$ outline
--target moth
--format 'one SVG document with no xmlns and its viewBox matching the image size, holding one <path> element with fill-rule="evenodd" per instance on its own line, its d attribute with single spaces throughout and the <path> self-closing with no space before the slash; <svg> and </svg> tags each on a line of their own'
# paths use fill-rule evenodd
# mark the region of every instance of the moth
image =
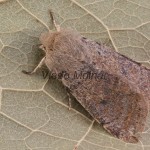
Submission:
<svg viewBox="0 0 150 150">
<path fill-rule="evenodd" d="M 45 56 L 40 62 L 36 68 L 32 72 L 22 71 L 27 74 L 32 74 L 36 72 L 43 64 L 46 64 L 49 70 L 57 75 L 59 74 L 63 75 L 59 79 L 65 87 L 69 89 L 70 92 L 76 99 L 90 114 L 96 121 L 100 124 L 112 135 L 126 142 L 133 143 L 139 142 L 138 141 L 137 133 L 143 132 L 144 129 L 149 108 L 150 92 L 150 70 L 138 63 L 124 56 L 97 42 L 91 40 L 82 36 L 76 31 L 69 30 L 65 29 L 61 29 L 59 25 L 57 25 L 51 12 L 51 17 L 54 25 L 57 31 L 44 33 L 40 36 L 41 46 L 39 47 L 45 51 Z M 65 76 L 67 73 L 67 78 Z"/>
</svg>

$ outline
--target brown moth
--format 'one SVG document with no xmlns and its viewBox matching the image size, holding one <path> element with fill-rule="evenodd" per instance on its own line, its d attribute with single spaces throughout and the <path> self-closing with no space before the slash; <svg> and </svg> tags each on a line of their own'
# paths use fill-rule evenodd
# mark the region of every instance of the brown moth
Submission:
<svg viewBox="0 0 150 150">
<path fill-rule="evenodd" d="M 61 80 L 64 86 L 68 88 L 70 92 L 83 107 L 89 112 L 92 117 L 106 129 L 109 133 L 118 138 L 126 142 L 134 143 L 138 142 L 138 137 L 137 139 L 136 134 L 143 131 L 145 126 L 146 118 L 148 113 L 148 109 L 150 97 L 150 70 L 138 63 L 94 41 L 88 39 L 82 36 L 75 31 L 68 30 L 62 29 L 56 24 L 54 19 L 52 13 L 51 14 L 52 19 L 57 31 L 55 32 L 49 32 L 41 34 L 40 40 L 42 44 L 41 48 L 45 51 L 46 56 L 42 59 L 38 66 L 31 72 L 22 71 L 25 73 L 30 74 L 35 72 L 40 67 L 45 64 L 51 72 L 53 72 L 57 75 L 61 73 L 62 77 L 58 80 Z"/>
</svg>

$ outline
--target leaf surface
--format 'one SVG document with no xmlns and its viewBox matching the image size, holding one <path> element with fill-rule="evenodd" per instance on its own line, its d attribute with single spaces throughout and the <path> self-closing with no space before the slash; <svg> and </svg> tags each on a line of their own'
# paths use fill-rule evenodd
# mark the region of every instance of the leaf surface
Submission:
<svg viewBox="0 0 150 150">
<path fill-rule="evenodd" d="M 136 61 L 143 63 L 144 66 L 150 67 L 150 0 L 62 0 L 2 0 L 0 3 L 0 149 L 4 150 L 73 150 L 76 144 L 79 150 L 149 150 L 150 146 L 149 142 L 150 136 L 150 116 L 148 116 L 145 132 L 141 136 L 139 144 L 128 144 L 111 136 L 98 124 L 94 122 L 86 111 L 80 106 L 76 100 L 72 100 L 72 109 L 68 111 L 68 99 L 65 88 L 58 81 L 54 80 L 43 79 L 40 69 L 37 74 L 29 76 L 22 73 L 21 70 L 32 70 L 44 55 L 38 47 L 40 33 L 54 29 L 48 13 L 49 8 L 53 10 L 57 22 L 64 28 L 71 28 L 79 32 L 86 37 L 105 44 L 114 50 L 131 58 Z"/>
</svg>

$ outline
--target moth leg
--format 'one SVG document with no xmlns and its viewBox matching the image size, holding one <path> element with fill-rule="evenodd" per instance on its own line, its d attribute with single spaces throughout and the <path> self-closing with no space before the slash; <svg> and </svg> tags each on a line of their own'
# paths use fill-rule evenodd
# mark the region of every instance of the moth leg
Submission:
<svg viewBox="0 0 150 150">
<path fill-rule="evenodd" d="M 55 27 L 58 32 L 60 31 L 60 27 L 56 22 L 53 15 L 53 13 L 50 9 L 49 14 L 50 12 L 50 16 Z"/>
<path fill-rule="evenodd" d="M 23 73 L 30 75 L 36 72 L 39 67 L 40 69 L 45 62 L 45 58 L 47 57 L 43 57 L 41 61 L 39 63 L 35 68 L 33 71 L 29 72 L 28 71 L 22 70 Z"/>
<path fill-rule="evenodd" d="M 70 95 L 69 90 L 66 86 L 66 88 L 68 99 L 68 103 L 69 109 L 68 107 L 69 111 L 71 107 L 71 96 Z"/>
<path fill-rule="evenodd" d="M 68 99 L 68 103 L 69 109 L 68 107 L 69 111 L 71 108 L 71 98 L 69 93 L 67 91 Z"/>
</svg>

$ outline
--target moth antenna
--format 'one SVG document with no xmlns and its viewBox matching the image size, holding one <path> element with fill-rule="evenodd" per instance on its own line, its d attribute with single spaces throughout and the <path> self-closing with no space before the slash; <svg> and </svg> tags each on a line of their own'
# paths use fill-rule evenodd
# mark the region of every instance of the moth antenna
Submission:
<svg viewBox="0 0 150 150">
<path fill-rule="evenodd" d="M 55 27 L 58 32 L 60 31 L 60 27 L 56 22 L 54 18 L 53 12 L 50 10 L 49 9 L 50 16 Z"/>
</svg>

